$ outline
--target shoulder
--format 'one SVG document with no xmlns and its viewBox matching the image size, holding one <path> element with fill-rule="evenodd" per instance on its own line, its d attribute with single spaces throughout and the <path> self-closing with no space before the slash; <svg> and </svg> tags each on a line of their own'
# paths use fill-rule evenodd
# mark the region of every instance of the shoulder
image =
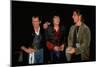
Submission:
<svg viewBox="0 0 100 67">
<path fill-rule="evenodd" d="M 89 27 L 84 23 L 82 24 L 85 31 L 90 31 Z"/>
<path fill-rule="evenodd" d="M 70 31 L 74 29 L 75 29 L 75 25 L 73 25 L 70 27 Z"/>
</svg>

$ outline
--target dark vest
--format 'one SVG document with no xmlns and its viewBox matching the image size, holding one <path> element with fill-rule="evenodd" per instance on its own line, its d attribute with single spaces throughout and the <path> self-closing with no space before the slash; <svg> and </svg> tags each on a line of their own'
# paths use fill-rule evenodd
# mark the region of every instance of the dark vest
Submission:
<svg viewBox="0 0 100 67">
<path fill-rule="evenodd" d="M 33 36 L 32 48 L 39 49 L 43 48 L 42 43 L 42 35 L 40 31 L 38 36 L 35 32 L 32 34 Z"/>
</svg>

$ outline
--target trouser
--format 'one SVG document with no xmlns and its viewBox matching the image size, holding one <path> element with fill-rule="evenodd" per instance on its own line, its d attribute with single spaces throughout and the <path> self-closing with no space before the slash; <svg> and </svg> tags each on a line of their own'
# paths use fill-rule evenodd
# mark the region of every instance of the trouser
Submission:
<svg viewBox="0 0 100 67">
<path fill-rule="evenodd" d="M 37 50 L 35 53 L 35 58 L 34 62 L 35 64 L 42 63 L 43 63 L 44 59 L 43 54 L 44 56 L 43 52 L 44 54 L 43 49 L 44 48 Z"/>
<path fill-rule="evenodd" d="M 65 61 L 64 57 L 64 53 L 63 52 L 59 52 L 53 51 L 50 53 L 51 63 L 61 63 L 65 62 L 64 59 Z"/>
<path fill-rule="evenodd" d="M 81 60 L 81 54 L 77 54 L 79 55 L 72 55 L 71 61 L 74 62 L 80 62 Z"/>
<path fill-rule="evenodd" d="M 67 63 L 68 62 L 76 62 L 81 61 L 81 54 L 76 55 L 74 54 L 72 55 L 66 52 Z"/>
</svg>

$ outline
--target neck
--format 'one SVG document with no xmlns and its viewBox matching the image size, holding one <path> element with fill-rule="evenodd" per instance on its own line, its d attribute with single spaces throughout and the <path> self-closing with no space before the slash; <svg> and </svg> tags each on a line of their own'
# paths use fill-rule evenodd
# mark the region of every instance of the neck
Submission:
<svg viewBox="0 0 100 67">
<path fill-rule="evenodd" d="M 59 25 L 54 25 L 54 28 L 57 32 L 59 29 Z"/>
<path fill-rule="evenodd" d="M 36 26 L 38 27 L 34 27 L 34 30 L 37 32 L 40 26 Z"/>
<path fill-rule="evenodd" d="M 76 26 L 80 26 L 81 25 L 81 21 L 78 21 L 76 24 Z"/>
<path fill-rule="evenodd" d="M 59 27 L 59 25 L 55 24 L 54 27 Z"/>
</svg>

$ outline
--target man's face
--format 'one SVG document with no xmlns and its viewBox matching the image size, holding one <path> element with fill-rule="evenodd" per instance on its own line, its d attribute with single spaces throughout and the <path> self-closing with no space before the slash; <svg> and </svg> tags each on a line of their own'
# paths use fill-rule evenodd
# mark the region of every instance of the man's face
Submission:
<svg viewBox="0 0 100 67">
<path fill-rule="evenodd" d="M 73 14 L 72 19 L 73 17 L 74 23 L 75 23 L 79 22 L 80 18 L 80 17 L 74 10 Z"/>
<path fill-rule="evenodd" d="M 38 27 L 40 22 L 38 17 L 32 19 L 32 23 L 34 27 Z"/>
<path fill-rule="evenodd" d="M 54 26 L 55 25 L 59 25 L 60 21 L 60 20 L 59 16 L 54 16 L 53 21 Z"/>
</svg>

